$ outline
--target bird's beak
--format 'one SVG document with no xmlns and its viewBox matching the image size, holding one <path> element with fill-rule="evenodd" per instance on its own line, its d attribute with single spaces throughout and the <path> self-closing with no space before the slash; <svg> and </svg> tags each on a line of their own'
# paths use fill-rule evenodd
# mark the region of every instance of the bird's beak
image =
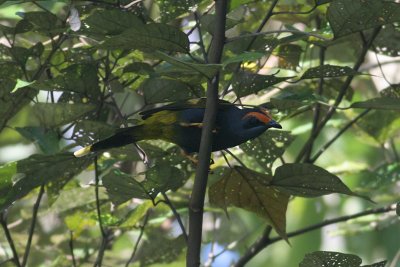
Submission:
<svg viewBox="0 0 400 267">
<path fill-rule="evenodd" d="M 282 129 L 282 126 L 280 124 L 273 120 L 271 120 L 267 125 L 272 128 L 275 128 Z"/>
</svg>

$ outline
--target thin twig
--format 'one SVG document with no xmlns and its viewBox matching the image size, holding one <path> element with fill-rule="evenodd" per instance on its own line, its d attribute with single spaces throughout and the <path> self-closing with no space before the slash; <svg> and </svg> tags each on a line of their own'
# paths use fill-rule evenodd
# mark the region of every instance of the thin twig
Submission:
<svg viewBox="0 0 400 267">
<path fill-rule="evenodd" d="M 238 36 L 232 37 L 226 40 L 227 43 L 242 39 L 243 38 L 253 37 L 255 38 L 259 36 L 266 35 L 274 34 L 289 33 L 298 34 L 302 34 L 309 37 L 314 37 L 318 39 L 320 39 L 324 41 L 332 41 L 332 39 L 327 38 L 318 34 L 311 32 L 305 32 L 298 30 L 293 30 L 285 29 L 283 30 L 277 30 L 261 32 L 257 32 L 253 33 L 240 35 Z"/>
<path fill-rule="evenodd" d="M 22 264 L 21 265 L 22 267 L 26 266 L 30 251 L 32 240 L 34 232 L 37 219 L 37 216 L 41 201 L 42 197 L 43 196 L 45 191 L 44 189 L 45 185 L 43 184 L 42 184 L 36 201 L 33 207 L 32 218 L 31 224 L 30 226 L 28 238 L 27 243 L 25 248 L 25 252 L 23 258 Z"/>
<path fill-rule="evenodd" d="M 97 156 L 94 157 L 95 177 L 95 189 L 96 207 L 99 225 L 102 237 L 102 240 L 98 253 L 94 266 L 95 267 L 100 267 L 102 264 L 102 262 L 107 243 L 108 234 L 105 230 L 103 224 L 101 216 L 100 202 L 99 193 L 99 173 L 97 160 Z"/>
<path fill-rule="evenodd" d="M 296 159 L 296 162 L 300 162 L 309 148 L 318 136 L 327 123 L 335 113 L 337 108 L 342 101 L 355 75 L 349 75 L 346 79 L 342 86 L 336 99 L 332 107 L 330 107 L 325 116 L 321 121 L 318 126 L 315 130 L 315 132 L 311 134 L 309 138 L 303 147 L 300 151 Z M 376 37 L 379 33 L 382 27 L 376 27 L 373 32 L 370 39 L 368 41 L 363 47 L 361 52 L 353 68 L 354 71 L 358 71 L 358 70 L 365 59 L 365 57 L 369 49 L 372 45 Z"/>
<path fill-rule="evenodd" d="M 343 216 L 323 221 L 319 223 L 288 233 L 287 236 L 289 238 L 304 234 L 305 233 L 322 228 L 329 225 L 341 222 L 343 222 L 360 217 L 367 216 L 367 215 L 385 213 L 396 210 L 396 204 L 392 204 L 387 206 L 379 208 L 368 210 L 351 215 Z M 282 237 L 269 238 L 269 233 L 265 234 L 250 247 L 242 258 L 241 257 L 233 267 L 239 267 L 243 266 L 255 256 L 262 250 L 270 245 L 279 241 L 283 240 Z"/>
<path fill-rule="evenodd" d="M 125 267 L 128 267 L 131 262 L 133 262 L 135 256 L 140 242 L 144 233 L 145 228 L 147 224 L 149 216 L 149 212 L 147 212 L 144 219 L 142 226 L 140 228 L 140 232 L 138 238 L 136 242 L 132 253 L 129 259 L 125 265 Z"/>
<path fill-rule="evenodd" d="M 72 260 L 73 266 L 74 267 L 78 266 L 77 265 L 74 253 L 73 237 L 73 233 L 74 232 L 70 231 L 70 235 L 69 246 Z"/>
<path fill-rule="evenodd" d="M 309 160 L 310 163 L 314 163 L 324 151 L 326 151 L 329 146 L 330 146 L 344 133 L 353 125 L 360 119 L 371 111 L 371 109 L 367 109 L 361 113 L 347 124 L 328 142 Z"/>
<path fill-rule="evenodd" d="M 317 103 L 316 103 L 315 107 L 313 123 L 311 133 L 313 136 L 317 128 L 320 118 L 321 108 L 321 104 Z M 325 61 L 325 59 L 326 47 L 320 47 L 319 62 L 319 66 L 323 66 Z M 319 81 L 318 90 L 317 94 L 320 96 L 323 94 L 324 84 L 324 77 L 321 77 Z M 313 142 L 308 148 L 308 149 L 305 155 L 306 162 L 309 162 L 313 148 Z"/>
<path fill-rule="evenodd" d="M 213 135 L 212 131 L 214 128 L 218 107 L 219 74 L 216 74 L 215 77 L 208 82 L 206 106 L 203 121 L 203 125 L 199 153 L 199 162 L 197 168 L 191 197 L 189 207 L 189 227 L 188 246 L 186 258 L 186 265 L 190 267 L 196 267 L 200 265 L 200 257 L 202 234 L 203 214 L 205 194 L 207 185 L 209 167 L 212 148 L 212 139 Z M 209 62 L 213 64 L 220 63 L 225 40 L 225 30 L 227 7 L 227 0 L 219 0 L 215 2 L 215 9 L 216 19 L 213 39 L 210 46 L 209 53 Z"/>
<path fill-rule="evenodd" d="M 0 213 L 0 223 L 5 233 L 5 235 L 11 250 L 13 255 L 13 258 L 11 259 L 17 267 L 21 267 L 18 254 L 12 237 L 7 225 L 7 210 L 4 211 Z"/>
<path fill-rule="evenodd" d="M 181 229 L 183 235 L 187 243 L 188 241 L 188 236 L 185 228 L 180 215 L 177 211 L 176 209 L 165 192 L 161 192 L 161 193 L 165 200 L 165 204 L 167 204 L 170 208 L 174 215 Z"/>
</svg>

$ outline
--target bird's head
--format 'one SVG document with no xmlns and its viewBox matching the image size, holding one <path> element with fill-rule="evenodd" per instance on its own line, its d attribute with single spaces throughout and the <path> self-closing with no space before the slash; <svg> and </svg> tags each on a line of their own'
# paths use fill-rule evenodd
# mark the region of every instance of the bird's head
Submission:
<svg viewBox="0 0 400 267">
<path fill-rule="evenodd" d="M 263 108 L 254 108 L 256 109 L 251 109 L 247 110 L 245 114 L 242 118 L 243 128 L 246 129 L 261 128 L 265 130 L 269 128 L 275 128 L 282 129 L 282 126 L 274 120 L 273 120 L 271 116 L 267 110 Z"/>
</svg>

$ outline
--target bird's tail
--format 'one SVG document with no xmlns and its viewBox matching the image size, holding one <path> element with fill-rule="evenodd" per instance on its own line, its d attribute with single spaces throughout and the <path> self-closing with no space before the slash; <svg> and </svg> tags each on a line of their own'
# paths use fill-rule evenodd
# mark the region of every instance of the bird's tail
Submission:
<svg viewBox="0 0 400 267">
<path fill-rule="evenodd" d="M 123 128 L 119 130 L 113 135 L 107 138 L 85 147 L 73 153 L 75 157 L 82 157 L 92 152 L 96 152 L 109 149 L 123 146 L 132 143 L 142 140 L 141 135 L 141 129 L 143 125 L 133 126 L 134 127 Z"/>
</svg>

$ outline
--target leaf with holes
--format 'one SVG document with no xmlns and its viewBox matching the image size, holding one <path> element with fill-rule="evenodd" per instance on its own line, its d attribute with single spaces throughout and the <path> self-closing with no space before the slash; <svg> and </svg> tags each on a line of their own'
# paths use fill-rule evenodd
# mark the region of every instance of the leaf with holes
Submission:
<svg viewBox="0 0 400 267">
<path fill-rule="evenodd" d="M 301 55 L 303 51 L 301 47 L 299 45 L 289 44 L 284 44 L 279 46 L 276 52 L 272 53 L 277 56 L 279 59 L 278 63 L 281 68 L 289 69 L 294 70 L 298 67 L 300 60 Z M 301 34 L 293 34 L 293 38 L 297 39 L 299 36 L 303 39 L 304 35 L 300 33 Z"/>
<path fill-rule="evenodd" d="M 356 102 L 350 105 L 351 108 L 368 108 L 373 109 L 394 110 L 400 110 L 400 98 L 384 97 L 378 97 L 380 98 L 375 98 L 360 102 Z"/>
<path fill-rule="evenodd" d="M 100 47 L 110 49 L 137 49 L 142 51 L 153 52 L 156 50 L 187 53 L 189 50 L 189 41 L 187 35 L 183 32 L 176 28 L 166 24 L 154 23 L 146 24 L 141 27 L 134 27 L 126 30 L 120 34 L 108 39 L 100 45 Z"/>
<path fill-rule="evenodd" d="M 385 25 L 379 33 L 375 39 L 373 45 L 374 46 L 377 53 L 393 57 L 397 57 L 400 56 L 400 30 L 399 28 L 394 26 L 395 25 Z"/>
<path fill-rule="evenodd" d="M 204 92 L 200 86 L 194 88 L 180 81 L 172 79 L 158 78 L 149 78 L 144 81 L 141 85 L 145 101 L 148 104 L 160 103 L 181 101 L 189 99 L 198 98 L 204 95 Z"/>
<path fill-rule="evenodd" d="M 167 237 L 169 236 L 162 228 L 146 227 L 146 234 L 147 238 L 141 245 L 141 249 L 138 251 L 137 256 L 138 261 L 140 261 L 140 266 L 153 266 L 158 265 L 155 263 L 164 263 L 163 264 L 174 262 L 172 265 L 175 264 L 178 258 L 184 251 L 187 245 L 187 244 L 183 235 L 179 236 L 176 238 Z M 178 264 L 177 266 L 182 266 Z"/>
<path fill-rule="evenodd" d="M 400 21 L 400 4 L 388 1 L 364 0 L 336 0 L 331 3 L 328 9 L 327 17 L 336 38 L 341 37 L 356 32 L 372 28 L 391 23 Z"/>
<path fill-rule="evenodd" d="M 340 253 L 341 252 L 321 251 L 316 251 L 311 253 L 307 253 L 302 261 L 299 265 L 299 267 L 322 267 L 320 266 L 331 267 L 341 266 L 350 267 L 383 267 L 386 265 L 386 261 L 384 261 L 370 265 L 360 266 L 362 262 L 361 258 L 356 255 Z"/>
<path fill-rule="evenodd" d="M 273 185 L 282 191 L 295 196 L 308 197 L 316 197 L 333 193 L 339 193 L 366 198 L 365 197 L 358 195 L 350 190 L 337 176 L 320 167 L 310 164 L 295 163 L 291 164 L 284 164 L 276 169 L 271 185 Z"/>
<path fill-rule="evenodd" d="M 183 185 L 186 180 L 183 172 L 177 168 L 171 166 L 167 163 L 160 163 L 135 177 L 127 174 L 115 169 L 107 174 L 103 179 L 103 183 L 106 188 L 111 200 L 117 205 L 125 202 L 133 198 L 146 199 L 153 199 L 161 192 L 165 192 L 169 190 L 176 190 Z M 142 182 L 137 181 L 143 178 Z"/>
<path fill-rule="evenodd" d="M 159 8 L 160 12 L 161 22 L 168 22 L 187 12 L 193 12 L 197 7 L 197 5 L 202 1 L 198 0 L 174 0 L 172 5 L 170 1 L 171 0 L 156 0 L 156 2 Z"/>
<path fill-rule="evenodd" d="M 247 142 L 240 145 L 240 147 L 248 156 L 252 158 L 263 168 L 271 175 L 271 167 L 274 161 L 284 154 L 285 150 L 291 143 L 294 139 L 290 132 L 284 131 L 267 131 L 259 137 Z"/>
<path fill-rule="evenodd" d="M 82 158 L 78 159 L 73 156 L 72 153 L 59 153 L 61 154 L 49 155 L 34 155 L 28 158 L 12 163 L 6 165 L 0 168 L 0 173 L 2 174 L 0 184 L 0 191 L 5 193 L 0 195 L 0 211 L 1 211 L 8 207 L 15 201 L 23 197 L 37 187 L 50 182 L 58 183 L 60 185 L 65 185 L 69 180 L 88 166 L 91 162 L 90 158 Z"/>
<path fill-rule="evenodd" d="M 236 167 L 232 169 L 226 169 L 222 178 L 209 187 L 209 200 L 211 204 L 218 206 L 226 210 L 228 206 L 235 206 L 253 212 L 262 217 L 266 218 L 271 224 L 279 235 L 286 240 L 286 211 L 290 195 L 269 184 L 272 180 L 272 176 L 256 172 L 246 168 L 240 167 Z"/>
<path fill-rule="evenodd" d="M 105 175 L 102 179 L 103 184 L 106 189 L 111 201 L 117 205 L 121 204 L 133 198 L 146 199 L 152 199 L 143 187 L 140 182 L 139 182 L 133 177 L 116 169 L 114 169 Z"/>
<path fill-rule="evenodd" d="M 262 75 L 249 72 L 239 72 L 233 77 L 232 86 L 234 91 L 238 97 L 241 97 L 256 93 L 271 86 L 279 83 L 293 77 L 277 77 L 274 75 Z"/>
<path fill-rule="evenodd" d="M 265 56 L 265 53 L 255 52 L 244 52 L 244 53 L 237 55 L 233 56 L 229 58 L 223 62 L 223 65 L 226 66 L 233 63 L 245 62 L 252 61 L 256 61 L 260 59 L 264 56 Z"/>
<path fill-rule="evenodd" d="M 320 66 L 308 69 L 302 76 L 300 79 L 304 79 L 325 78 L 329 78 L 347 76 L 351 76 L 359 74 L 358 72 L 353 70 L 352 68 L 345 66 L 326 65 L 322 65 Z"/>
<path fill-rule="evenodd" d="M 140 28 L 144 26 L 144 23 L 136 16 L 131 12 L 126 12 L 118 9 L 102 10 L 97 9 L 89 16 L 84 20 L 84 25 L 87 27 L 84 31 L 101 36 L 108 35 L 115 35 L 122 34 L 126 30 L 132 28 Z"/>
<path fill-rule="evenodd" d="M 36 103 L 33 107 L 33 113 L 42 124 L 48 127 L 54 127 L 61 126 L 76 120 L 84 117 L 84 115 L 95 109 L 95 106 L 86 104 L 79 104 L 57 103 Z"/>
<path fill-rule="evenodd" d="M 169 63 L 175 67 L 174 71 L 178 70 L 184 73 L 185 74 L 200 74 L 205 77 L 210 79 L 215 76 L 217 72 L 221 69 L 221 65 L 215 64 L 204 64 L 194 63 L 178 59 L 161 52 L 155 52 L 154 55 L 160 59 L 165 61 Z M 164 72 L 159 72 L 162 73 Z"/>
</svg>

